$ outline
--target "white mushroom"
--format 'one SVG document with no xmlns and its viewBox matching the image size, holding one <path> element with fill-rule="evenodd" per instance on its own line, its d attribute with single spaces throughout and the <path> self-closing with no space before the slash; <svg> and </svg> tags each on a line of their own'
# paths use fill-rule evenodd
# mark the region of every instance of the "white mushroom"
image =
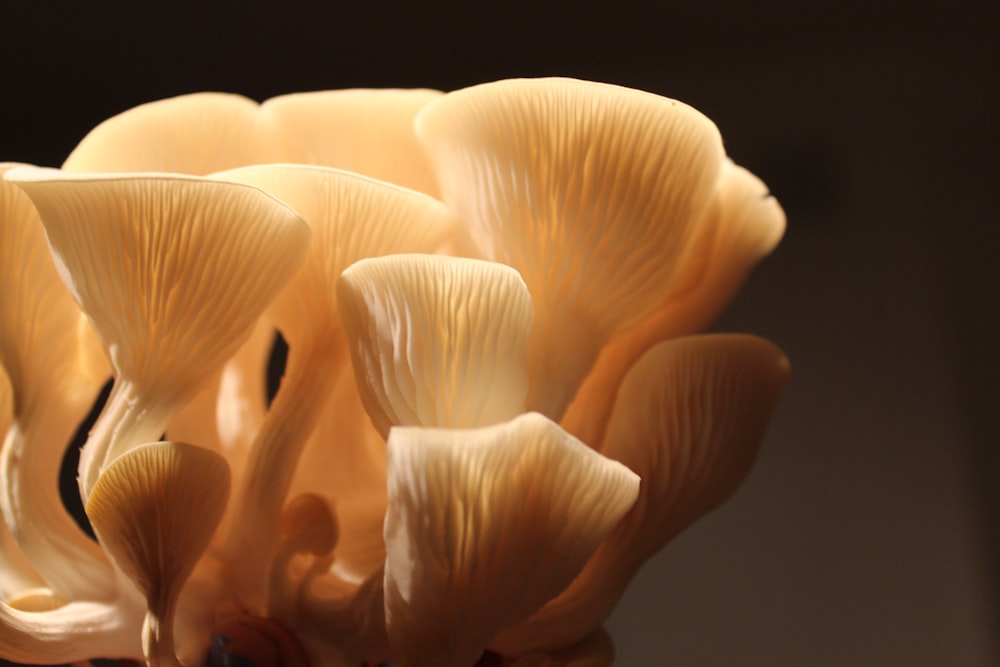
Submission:
<svg viewBox="0 0 1000 667">
<path fill-rule="evenodd" d="M 59 277 L 47 246 L 45 230 L 29 197 L 11 183 L 0 180 L 0 284 L 4 293 L 0 305 L 0 361 L 8 374 L 13 394 L 13 416 L 0 452 L 0 506 L 5 521 L 21 549 L 47 584 L 67 598 L 101 600 L 114 596 L 112 570 L 100 549 L 83 533 L 65 509 L 57 488 L 63 455 L 78 426 L 89 411 L 109 373 L 105 360 L 79 309 Z M 11 164 L 0 164 L 0 176 L 25 169 Z"/>
<path fill-rule="evenodd" d="M 178 96 L 136 106 L 106 120 L 88 133 L 63 164 L 63 170 L 69 172 L 173 172 L 200 176 L 257 162 L 262 143 L 258 102 L 239 95 L 205 92 Z M 167 430 L 168 437 L 185 442 L 195 442 L 226 454 L 235 479 L 239 479 L 250 442 L 258 429 L 266 409 L 265 367 L 273 342 L 273 327 L 263 319 L 255 327 L 253 334 L 219 372 L 213 374 L 185 407 L 172 418 Z"/>
<path fill-rule="evenodd" d="M 253 187 L 203 178 L 160 174 L 73 175 L 51 170 L 20 168 L 6 176 L 29 194 L 39 211 L 61 275 L 98 332 L 115 373 L 115 387 L 82 452 L 80 464 L 80 493 L 86 502 L 103 468 L 131 448 L 158 438 L 173 415 L 246 339 L 260 314 L 300 264 L 309 241 L 309 229 L 289 207 Z"/>
<path fill-rule="evenodd" d="M 405 664 L 446 667 L 474 664 L 498 631 L 526 617 L 566 587 L 577 575 L 591 554 L 633 504 L 639 491 L 639 477 L 620 464 L 600 455 L 535 412 L 495 426 L 472 430 L 396 427 L 389 437 L 389 509 L 386 520 L 385 610 L 389 641 Z"/>
<path fill-rule="evenodd" d="M 666 288 L 678 277 L 679 263 L 716 186 L 724 154 L 718 130 L 705 116 L 680 102 L 633 89 L 578 80 L 550 79 L 497 81 L 453 92 L 427 105 L 416 117 L 417 135 L 428 151 L 442 187 L 442 198 L 468 226 L 467 235 L 486 259 L 510 264 L 521 273 L 535 302 L 535 328 L 528 351 L 532 383 L 527 406 L 558 420 L 603 347 L 609 340 L 643 321 L 656 309 Z"/>
<path fill-rule="evenodd" d="M 431 251 L 441 243 L 452 227 L 452 216 L 441 203 L 421 193 L 337 169 L 300 165 L 262 165 L 223 172 L 215 177 L 257 186 L 293 206 L 313 229 L 313 243 L 303 266 L 275 300 L 268 313 L 289 344 L 289 358 L 283 381 L 252 448 L 237 499 L 242 511 L 229 529 L 224 552 L 251 605 L 262 605 L 268 568 L 276 547 L 281 511 L 292 482 L 295 467 L 333 387 L 340 367 L 347 359 L 334 284 L 342 271 L 359 259 L 398 252 Z"/>
<path fill-rule="evenodd" d="M 180 592 L 206 547 L 221 517 L 229 496 L 230 479 L 228 466 L 223 458 L 210 450 L 176 442 L 160 442 L 131 449 L 107 467 L 94 487 L 86 506 L 86 511 L 103 546 L 111 553 L 122 570 L 144 595 L 147 602 L 147 612 L 142 630 L 143 654 L 149 667 L 180 665 L 174 647 L 174 617 Z"/>
<path fill-rule="evenodd" d="M 353 366 L 362 398 L 376 428 L 386 438 L 392 426 L 415 426 L 462 428 L 491 425 L 508 420 L 523 412 L 528 389 L 526 350 L 532 319 L 531 297 L 517 272 L 503 265 L 479 260 L 427 255 L 398 255 L 359 262 L 343 273 L 338 286 L 345 326 L 350 337 Z"/>
</svg>

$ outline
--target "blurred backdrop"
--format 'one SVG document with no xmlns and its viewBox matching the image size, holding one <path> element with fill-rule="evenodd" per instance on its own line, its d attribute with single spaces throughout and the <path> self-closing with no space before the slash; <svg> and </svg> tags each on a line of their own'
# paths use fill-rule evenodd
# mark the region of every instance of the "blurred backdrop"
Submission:
<svg viewBox="0 0 1000 667">
<path fill-rule="evenodd" d="M 777 342 L 793 361 L 793 378 L 773 419 L 761 456 L 745 485 L 727 505 L 690 529 L 645 568 L 608 624 L 623 666 L 1000 665 L 1000 377 L 996 192 L 998 133 L 998 4 L 984 0 L 960 0 L 949 5 L 846 1 L 831 7 L 801 2 L 599 2 L 421 3 L 253 3 L 218 0 L 197 4 L 7 0 L 0 14 L 1 77 L 0 159 L 56 166 L 91 127 L 107 117 L 145 101 L 201 90 L 235 91 L 259 100 L 286 92 L 347 87 L 431 87 L 447 90 L 497 78 L 559 74 L 624 84 L 681 99 L 706 113 L 720 126 L 731 157 L 765 179 L 788 213 L 788 234 L 776 253 L 759 268 L 716 329 L 758 333 Z"/>
</svg>

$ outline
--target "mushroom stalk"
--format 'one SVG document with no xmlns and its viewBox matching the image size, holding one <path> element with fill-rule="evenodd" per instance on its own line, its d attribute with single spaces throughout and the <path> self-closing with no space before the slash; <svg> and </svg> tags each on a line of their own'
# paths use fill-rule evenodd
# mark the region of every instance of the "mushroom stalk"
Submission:
<svg viewBox="0 0 1000 667">
<path fill-rule="evenodd" d="M 30 408 L 10 426 L 0 454 L 0 504 L 4 518 L 28 559 L 48 584 L 71 599 L 99 600 L 108 598 L 114 590 L 113 572 L 98 546 L 84 534 L 66 511 L 58 494 L 58 482 L 63 452 L 77 426 L 77 412 L 58 402 L 35 410 Z"/>
<path fill-rule="evenodd" d="M 239 591 L 254 591 L 244 603 L 262 605 L 267 586 L 267 573 L 277 549 L 281 513 L 299 459 L 335 381 L 344 358 L 341 334 L 337 333 L 314 339 L 311 344 L 291 346 L 286 374 L 251 449 L 237 504 L 242 511 L 233 518 L 223 558 L 231 563 Z"/>
<path fill-rule="evenodd" d="M 138 623 L 132 607 L 122 604 L 120 600 L 113 604 L 93 602 L 73 602 L 50 612 L 22 612 L 0 602 L 0 652 L 6 659 L 37 664 L 57 664 L 87 659 L 96 655 L 113 655 L 124 658 L 137 658 L 141 655 Z"/>
<path fill-rule="evenodd" d="M 136 445 L 160 440 L 174 410 L 171 401 L 157 402 L 144 395 L 132 381 L 116 379 L 112 392 L 81 452 L 79 468 L 79 482 L 82 499 L 86 502 L 103 469 L 115 459 Z"/>
<path fill-rule="evenodd" d="M 143 651 L 148 667 L 175 667 L 181 664 L 175 652 L 174 645 L 174 618 L 177 605 L 177 593 L 160 593 L 150 600 L 149 608 L 146 614 L 142 631 Z"/>
<path fill-rule="evenodd" d="M 5 522 L 0 518 L 0 599 L 8 600 L 23 591 L 44 586 L 44 581 L 33 565 L 24 554 Z"/>
</svg>

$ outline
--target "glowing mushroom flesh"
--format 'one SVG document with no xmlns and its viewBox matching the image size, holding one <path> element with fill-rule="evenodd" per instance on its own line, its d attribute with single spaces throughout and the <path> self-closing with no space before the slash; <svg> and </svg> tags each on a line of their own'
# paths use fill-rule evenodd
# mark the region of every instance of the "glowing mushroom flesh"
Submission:
<svg viewBox="0 0 1000 667">
<path fill-rule="evenodd" d="M 601 625 L 638 566 L 666 541 L 733 491 L 753 458 L 788 365 L 776 347 L 752 337 L 669 338 L 704 325 L 782 234 L 784 215 L 759 180 L 726 160 L 712 122 L 679 102 L 615 86 L 563 79 L 501 81 L 458 91 L 348 91 L 282 96 L 260 105 L 239 95 L 200 94 L 144 105 L 94 128 L 61 171 L 11 168 L 7 180 L 25 192 L 46 231 L 50 264 L 75 300 L 57 331 L 76 350 L 62 357 L 91 384 L 107 372 L 79 311 L 92 323 L 115 378 L 114 390 L 82 453 L 80 488 L 102 546 L 106 578 L 65 576 L 69 586 L 54 587 L 49 564 L 5 550 L 0 579 L 0 656 L 53 663 L 116 655 L 166 665 L 228 658 L 343 667 L 387 660 L 407 665 L 468 665 L 493 659 L 515 667 L 607 667 L 613 657 Z M 265 312 L 291 344 L 286 376 L 247 460 L 222 444 L 221 414 L 251 425 L 219 373 Z M 0 419 L 25 432 L 47 375 L 17 327 L 31 318 L 8 299 L 0 308 L 0 362 L 10 375 L 11 392 L 0 381 Z M 324 161 L 439 194 L 445 202 L 337 169 L 284 164 L 233 169 L 206 178 L 163 173 L 69 174 L 70 170 L 171 170 L 200 173 L 263 159 Z M 46 555 L 7 500 L 4 540 Z M 17 462 L 39 452 L 9 439 L 2 460 Z M 208 447 L 154 442 L 166 427 Z M 377 255 L 460 250 L 477 260 L 425 255 Z M 9 465 L 13 482 L 36 476 Z"/>
<path fill-rule="evenodd" d="M 50 170 L 21 168 L 7 173 L 7 178 L 26 191 L 39 211 L 60 275 L 96 329 L 109 356 L 116 380 L 114 389 L 83 450 L 80 465 L 81 494 L 86 501 L 103 468 L 133 446 L 158 439 L 170 418 L 233 353 L 248 335 L 257 318 L 302 261 L 309 239 L 309 227 L 287 206 L 253 187 L 209 179 L 174 175 L 72 175 Z"/>
</svg>

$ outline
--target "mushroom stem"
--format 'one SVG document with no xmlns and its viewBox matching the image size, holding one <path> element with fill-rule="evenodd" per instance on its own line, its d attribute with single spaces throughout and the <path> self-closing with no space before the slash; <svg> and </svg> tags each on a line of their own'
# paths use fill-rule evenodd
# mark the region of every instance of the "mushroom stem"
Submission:
<svg viewBox="0 0 1000 667">
<path fill-rule="evenodd" d="M 103 469 L 115 459 L 136 445 L 160 440 L 175 408 L 170 402 L 163 404 L 146 397 L 132 381 L 118 378 L 104 407 L 82 450 L 78 471 L 81 496 L 85 505 Z"/>
<path fill-rule="evenodd" d="M 25 554 L 48 584 L 71 599 L 103 600 L 114 592 L 113 571 L 98 546 L 83 533 L 66 511 L 58 494 L 58 482 L 63 452 L 77 425 L 78 415 L 56 400 L 27 412 L 11 424 L 0 454 L 0 505 L 4 518 Z"/>
<path fill-rule="evenodd" d="M 44 586 L 44 581 L 17 543 L 6 522 L 0 518 L 0 599 L 9 601 L 13 597 L 27 590 Z"/>
<path fill-rule="evenodd" d="M 143 625 L 142 632 L 143 651 L 148 667 L 175 667 L 181 664 L 175 652 L 174 645 L 174 617 L 177 605 L 177 594 L 172 592 L 159 594 L 150 601 Z"/>
<path fill-rule="evenodd" d="M 270 565 L 276 552 L 280 535 L 280 517 L 298 461 L 336 379 L 345 357 L 340 330 L 332 334 L 314 338 L 312 342 L 301 346 L 290 346 L 287 371 L 253 445 L 243 479 L 237 504 L 242 510 L 233 519 L 222 557 L 232 564 L 232 571 L 239 590 L 249 592 L 243 603 L 263 609 Z"/>
<path fill-rule="evenodd" d="M 49 612 L 23 612 L 0 602 L 0 652 L 9 660 L 39 664 L 57 664 L 84 660 L 96 655 L 114 655 L 126 658 L 137 658 L 141 655 L 138 622 L 132 607 L 119 600 L 114 603 L 94 602 L 73 602 Z"/>
<path fill-rule="evenodd" d="M 327 500 L 315 494 L 303 494 L 291 501 L 283 513 L 283 539 L 272 562 L 269 576 L 268 617 L 288 623 L 297 621 L 298 603 L 309 580 L 329 570 L 333 560 L 332 551 L 340 538 L 336 518 Z M 299 554 L 310 556 L 312 560 L 304 572 L 293 573 L 292 561 Z"/>
</svg>

